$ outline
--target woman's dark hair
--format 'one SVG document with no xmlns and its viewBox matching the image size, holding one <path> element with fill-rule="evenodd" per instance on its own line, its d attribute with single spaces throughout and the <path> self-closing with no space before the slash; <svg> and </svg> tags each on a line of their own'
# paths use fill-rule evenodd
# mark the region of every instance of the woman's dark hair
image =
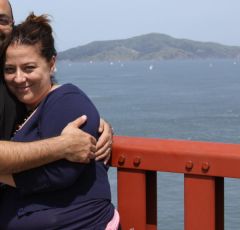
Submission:
<svg viewBox="0 0 240 230">
<path fill-rule="evenodd" d="M 26 20 L 19 24 L 15 26 L 14 27 L 12 33 L 10 37 L 9 45 L 13 44 L 34 45 L 40 45 L 40 49 L 41 55 L 42 57 L 46 58 L 47 61 L 50 61 L 52 57 L 57 55 L 57 53 L 54 45 L 54 41 L 52 28 L 50 25 L 50 20 L 49 20 L 47 15 L 43 15 L 37 16 L 33 14 L 35 13 L 31 13 L 26 19 Z"/>
</svg>

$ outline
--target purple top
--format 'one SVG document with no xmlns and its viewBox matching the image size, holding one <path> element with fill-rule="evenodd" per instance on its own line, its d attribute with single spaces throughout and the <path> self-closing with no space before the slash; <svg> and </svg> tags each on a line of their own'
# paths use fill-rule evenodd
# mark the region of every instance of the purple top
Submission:
<svg viewBox="0 0 240 230">
<path fill-rule="evenodd" d="M 2 192 L 0 203 L 0 229 L 34 229 L 51 229 L 56 225 L 62 229 L 95 229 L 103 229 L 114 214 L 114 208 L 111 202 L 110 188 L 107 173 L 107 168 L 103 163 L 92 160 L 90 164 L 84 164 L 74 163 L 64 160 L 59 161 L 40 167 L 19 173 L 13 175 L 17 188 L 12 188 L 6 185 Z M 99 115 L 95 107 L 88 97 L 78 88 L 71 84 L 66 84 L 54 90 L 41 102 L 36 111 L 27 122 L 14 136 L 12 140 L 25 142 L 43 139 L 59 135 L 64 127 L 71 121 L 80 116 L 86 114 L 88 118 L 86 123 L 80 128 L 98 139 Z"/>
</svg>

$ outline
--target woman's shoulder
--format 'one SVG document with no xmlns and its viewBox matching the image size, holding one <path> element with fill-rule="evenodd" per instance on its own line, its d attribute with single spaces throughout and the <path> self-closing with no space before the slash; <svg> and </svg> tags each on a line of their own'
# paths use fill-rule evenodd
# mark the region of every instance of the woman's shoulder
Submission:
<svg viewBox="0 0 240 230">
<path fill-rule="evenodd" d="M 94 104 L 91 100 L 80 88 L 75 85 L 68 83 L 69 84 L 64 84 L 58 87 L 49 93 L 47 97 L 42 101 L 40 105 L 41 109 L 51 108 L 55 105 L 59 104 L 64 107 L 69 107 L 71 106 L 75 108 L 74 105 L 77 105 L 78 110 L 79 109 L 84 109 L 97 110 Z"/>
<path fill-rule="evenodd" d="M 51 125 L 56 123 L 60 124 L 61 128 L 69 122 L 73 120 L 82 115 L 87 115 L 88 119 L 87 125 L 81 128 L 85 131 L 96 137 L 98 133 L 99 119 L 100 119 L 99 114 L 97 109 L 91 100 L 87 97 L 85 93 L 76 86 L 72 84 L 65 84 L 58 87 L 48 94 L 47 98 L 40 104 L 38 111 L 41 118 L 41 124 L 46 124 L 49 128 L 49 120 L 52 120 L 53 117 L 56 118 Z"/>
<path fill-rule="evenodd" d="M 85 100 L 90 101 L 89 97 L 78 87 L 77 86 L 70 83 L 66 83 L 68 84 L 64 84 L 57 87 L 48 94 L 43 103 L 53 102 L 53 101 L 61 99 L 62 100 L 67 97 L 77 98 L 80 100 Z"/>
<path fill-rule="evenodd" d="M 79 87 L 75 85 L 70 83 L 66 83 L 66 84 L 61 85 L 54 90 L 53 89 L 52 94 L 57 94 L 61 95 L 65 94 L 74 93 L 72 94 L 78 93 L 87 95 L 79 88 Z"/>
</svg>

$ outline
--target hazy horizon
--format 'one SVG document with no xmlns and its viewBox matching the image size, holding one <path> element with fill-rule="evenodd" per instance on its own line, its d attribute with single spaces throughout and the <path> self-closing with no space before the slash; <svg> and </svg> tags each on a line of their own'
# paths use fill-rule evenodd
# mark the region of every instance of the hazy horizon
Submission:
<svg viewBox="0 0 240 230">
<path fill-rule="evenodd" d="M 60 51 L 75 47 L 80 45 L 84 45 L 94 41 L 124 39 L 150 33 L 157 33 L 166 34 L 175 38 L 183 38 L 191 40 L 206 42 L 215 42 L 225 45 L 240 46 L 240 32 L 239 28 L 240 16 L 239 12 L 240 6 L 240 1 L 236 0 L 226 1 L 213 0 L 209 1 L 205 0 L 198 1 L 186 0 L 179 1 L 175 0 L 170 0 L 166 1 L 160 0 L 133 0 L 129 1 L 123 0 L 103 0 L 99 1 L 93 0 L 85 1 L 63 0 L 59 1 L 55 0 L 48 1 L 44 0 L 40 1 L 26 0 L 11 0 L 16 23 L 22 21 L 32 10 L 37 14 L 47 13 L 52 16 L 52 24 L 54 29 L 57 48 Z"/>
</svg>

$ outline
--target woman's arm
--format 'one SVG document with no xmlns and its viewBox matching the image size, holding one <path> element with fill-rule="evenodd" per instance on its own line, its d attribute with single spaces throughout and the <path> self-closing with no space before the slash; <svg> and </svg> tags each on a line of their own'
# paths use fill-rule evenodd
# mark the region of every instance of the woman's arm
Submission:
<svg viewBox="0 0 240 230">
<path fill-rule="evenodd" d="M 67 94 L 52 103 L 46 103 L 38 127 L 41 138 L 46 138 L 57 135 L 61 132 L 62 128 L 71 120 L 83 114 L 86 114 L 88 118 L 87 122 L 81 127 L 82 130 L 97 138 L 98 136 L 99 116 L 95 107 L 85 95 L 73 94 Z M 47 191 L 51 191 L 64 188 L 70 186 L 76 181 L 83 170 L 85 170 L 86 165 L 73 163 L 62 160 L 41 167 L 13 175 L 17 186 L 23 193 L 27 193 Z M 77 106 L 81 101 L 82 107 Z"/>
<path fill-rule="evenodd" d="M 37 167 L 55 161 L 62 159 L 66 159 L 70 161 L 88 163 L 89 159 L 93 159 L 95 157 L 96 145 L 96 139 L 87 133 L 80 130 L 79 131 L 79 127 L 85 123 L 87 118 L 83 116 L 68 124 L 63 131 L 60 136 L 55 137 L 39 141 L 22 143 L 20 142 L 0 141 L 0 174 L 5 174 L 16 173 L 25 170 Z"/>
<path fill-rule="evenodd" d="M 4 168 L 0 175 L 0 183 L 3 183 L 13 187 L 16 187 L 12 174 L 3 174 L 10 170 L 11 171 L 16 170 L 23 171 L 23 164 L 20 164 L 21 161 L 27 163 L 26 167 L 33 168 L 40 166 L 39 164 L 48 164 L 50 160 L 55 161 L 61 159 L 61 152 L 64 148 L 61 143 L 68 143 L 68 138 L 71 144 L 67 144 L 63 152 L 63 156 L 70 161 L 75 162 L 82 162 L 89 163 L 91 159 L 95 159 L 95 153 L 94 155 L 96 140 L 92 136 L 78 129 L 82 125 L 86 122 L 87 117 L 85 115 L 78 118 L 71 122 L 66 126 L 62 132 L 63 139 L 58 138 L 54 138 L 36 142 L 39 149 L 39 151 L 36 151 L 34 144 L 31 147 L 27 153 L 27 157 L 24 157 L 26 150 L 24 143 L 2 142 L 6 144 L 3 152 L 6 153 L 8 149 L 12 149 L 11 154 L 7 154 L 6 160 L 1 154 L 1 157 L 9 163 L 4 164 Z M 11 170 L 10 168 L 6 169 L 7 165 L 16 166 Z M 13 152 L 13 148 L 18 154 L 17 159 Z M 43 146 L 49 151 L 45 152 Z M 30 150 L 31 148 L 31 153 L 37 152 L 36 154 L 30 154 Z M 11 163 L 8 161 L 11 155 Z M 30 143 L 26 145 L 30 147 Z M 54 146 L 58 146 L 57 148 L 53 148 Z M 21 144 L 23 146 L 21 149 Z M 93 144 L 93 147 L 90 145 Z M 57 139 L 56 143 L 55 139 Z M 12 148 L 8 146 L 12 146 Z M 47 155 L 43 154 L 47 153 Z M 21 165 L 21 167 L 18 166 Z"/>
</svg>

